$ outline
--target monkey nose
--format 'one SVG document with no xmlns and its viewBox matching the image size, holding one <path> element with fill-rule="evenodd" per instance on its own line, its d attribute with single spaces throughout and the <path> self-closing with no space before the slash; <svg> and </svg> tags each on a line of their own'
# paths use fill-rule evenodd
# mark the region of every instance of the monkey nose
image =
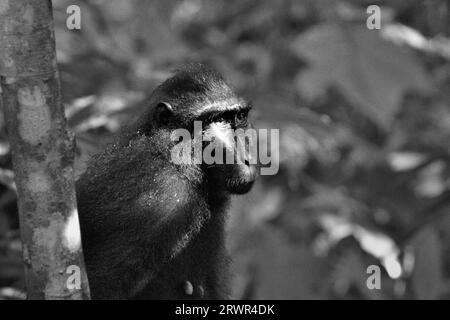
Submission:
<svg viewBox="0 0 450 320">
<path fill-rule="evenodd" d="M 242 162 L 245 166 L 249 167 L 256 164 L 255 160 L 251 154 L 247 152 L 244 152 L 244 154 L 240 156 L 241 164 Z"/>
</svg>

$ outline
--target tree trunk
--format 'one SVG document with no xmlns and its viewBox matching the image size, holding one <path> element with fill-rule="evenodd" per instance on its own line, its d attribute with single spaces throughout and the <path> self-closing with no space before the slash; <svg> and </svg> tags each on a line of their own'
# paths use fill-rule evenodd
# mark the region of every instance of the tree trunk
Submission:
<svg viewBox="0 0 450 320">
<path fill-rule="evenodd" d="M 83 259 L 76 201 L 73 167 L 74 151 L 73 137 L 69 135 L 61 101 L 59 77 L 57 69 L 51 0 L 0 0 L 0 76 L 3 102 L 12 154 L 18 198 L 28 299 L 89 299 L 89 288 Z"/>
</svg>

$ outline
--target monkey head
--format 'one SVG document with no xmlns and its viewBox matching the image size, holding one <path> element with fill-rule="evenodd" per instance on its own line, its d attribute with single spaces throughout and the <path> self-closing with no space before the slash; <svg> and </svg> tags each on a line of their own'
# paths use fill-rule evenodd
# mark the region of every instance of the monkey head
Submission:
<svg viewBox="0 0 450 320">
<path fill-rule="evenodd" d="M 191 144 L 187 152 L 189 156 L 194 155 L 189 165 L 198 167 L 210 183 L 233 194 L 243 194 L 250 190 L 258 174 L 257 153 L 257 136 L 249 120 L 250 104 L 237 96 L 218 73 L 200 64 L 191 64 L 182 69 L 155 89 L 150 98 L 150 110 L 139 130 L 148 135 L 157 134 L 163 131 L 168 132 L 182 129 L 188 133 Z M 173 148 L 178 148 L 187 137 L 173 139 L 173 134 L 171 140 L 166 143 Z"/>
</svg>

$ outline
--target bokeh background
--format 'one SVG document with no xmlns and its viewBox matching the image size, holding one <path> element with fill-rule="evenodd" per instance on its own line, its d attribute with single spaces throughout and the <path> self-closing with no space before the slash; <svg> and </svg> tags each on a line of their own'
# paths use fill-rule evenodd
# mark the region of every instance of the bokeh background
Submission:
<svg viewBox="0 0 450 320">
<path fill-rule="evenodd" d="M 280 129 L 280 171 L 276 176 L 263 176 L 249 195 L 234 200 L 230 213 L 228 246 L 233 258 L 233 296 L 237 299 L 450 299 L 450 3 L 446 0 L 387 0 L 383 1 L 347 0 L 169 0 L 53 0 L 57 51 L 65 107 L 70 127 L 77 137 L 76 174 L 84 170 L 86 160 L 105 145 L 120 127 L 143 110 L 142 99 L 180 64 L 191 61 L 205 62 L 219 70 L 254 106 L 253 117 L 257 127 Z M 19 299 L 25 297 L 15 190 L 8 142 L 2 116 L 0 126 L 0 299 Z M 74 3 L 81 7 L 81 31 L 68 31 L 66 8 Z M 367 7 L 374 4 L 381 7 L 381 30 L 370 30 L 366 27 Z M 381 289 L 369 290 L 367 267 L 378 265 L 381 271 Z"/>
</svg>

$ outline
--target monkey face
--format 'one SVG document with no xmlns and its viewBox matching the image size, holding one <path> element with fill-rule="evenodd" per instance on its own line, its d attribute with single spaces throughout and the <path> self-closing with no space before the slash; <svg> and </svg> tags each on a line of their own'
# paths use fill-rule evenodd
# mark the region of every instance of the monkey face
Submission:
<svg viewBox="0 0 450 320">
<path fill-rule="evenodd" d="M 206 144 L 203 149 L 204 161 L 207 165 L 208 175 L 215 183 L 220 184 L 229 192 L 235 194 L 243 194 L 248 192 L 251 188 L 258 174 L 257 151 L 257 135 L 248 120 L 249 107 L 239 110 L 232 110 L 218 114 L 213 119 L 208 125 L 203 135 Z M 208 156 L 211 156 L 213 161 L 209 161 Z"/>
</svg>

